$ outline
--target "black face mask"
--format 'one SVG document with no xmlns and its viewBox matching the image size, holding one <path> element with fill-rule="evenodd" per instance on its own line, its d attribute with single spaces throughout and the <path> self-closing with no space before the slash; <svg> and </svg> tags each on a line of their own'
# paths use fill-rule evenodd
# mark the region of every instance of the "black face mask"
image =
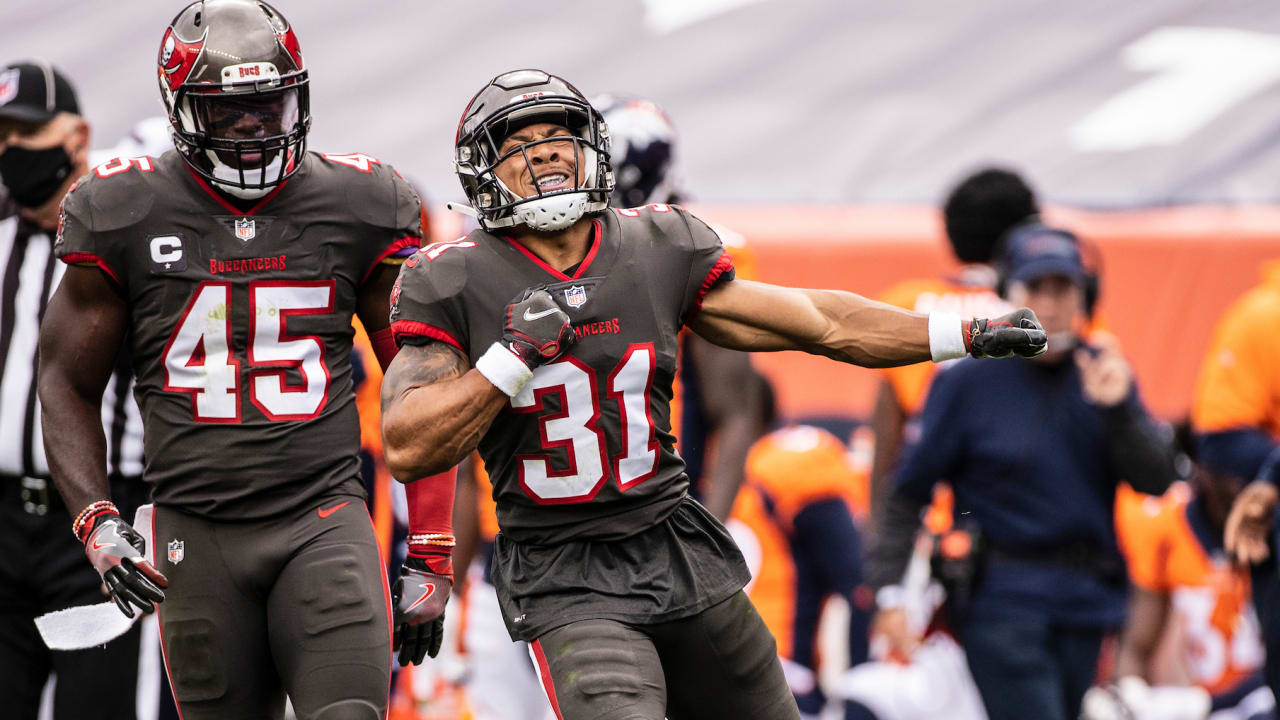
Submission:
<svg viewBox="0 0 1280 720">
<path fill-rule="evenodd" d="M 72 161 L 64 148 L 60 145 L 49 149 L 33 150 L 10 146 L 0 156 L 0 176 L 10 195 L 21 207 L 34 208 L 41 206 L 52 197 L 73 170 Z"/>
</svg>

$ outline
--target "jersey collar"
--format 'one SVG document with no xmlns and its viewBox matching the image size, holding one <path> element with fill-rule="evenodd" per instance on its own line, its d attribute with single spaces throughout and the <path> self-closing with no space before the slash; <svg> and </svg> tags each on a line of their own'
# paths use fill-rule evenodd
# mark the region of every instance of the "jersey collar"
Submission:
<svg viewBox="0 0 1280 720">
<path fill-rule="evenodd" d="M 552 267 L 522 244 L 509 236 L 502 236 L 508 243 L 541 269 L 558 280 L 563 281 L 576 280 L 585 276 L 596 257 L 602 244 L 602 228 L 600 220 L 596 217 L 593 221 L 593 232 L 590 246 L 584 258 L 579 264 L 572 275 L 568 275 Z"/>
</svg>

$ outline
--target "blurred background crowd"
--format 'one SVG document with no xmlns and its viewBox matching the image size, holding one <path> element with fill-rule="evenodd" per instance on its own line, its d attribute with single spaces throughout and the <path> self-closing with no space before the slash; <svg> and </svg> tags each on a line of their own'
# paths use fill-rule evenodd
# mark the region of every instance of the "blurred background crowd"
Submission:
<svg viewBox="0 0 1280 720">
<path fill-rule="evenodd" d="M 1034 308 L 1050 333 L 1050 355 L 977 367 L 965 361 L 878 372 L 793 354 L 750 357 L 684 338 L 673 428 L 703 504 L 728 523 L 754 571 L 750 594 L 771 629 L 806 717 L 895 720 L 992 717 L 1262 720 L 1276 716 L 1266 668 L 1272 590 L 1280 582 L 1267 529 L 1280 467 L 1280 365 L 1270 352 L 1280 331 L 1280 158 L 1280 14 L 1260 3 L 1177 0 L 1144 4 L 988 0 L 949 7 L 914 0 L 888 4 L 815 0 L 630 0 L 607 3 L 340 3 L 279 3 L 292 20 L 311 70 L 312 150 L 368 153 L 396 166 L 422 194 L 430 239 L 452 240 L 469 228 L 443 205 L 462 196 L 449 162 L 456 118 L 477 85 L 504 70 L 535 66 L 571 79 L 603 111 L 614 140 L 615 206 L 681 203 L 717 228 L 744 279 L 849 290 L 911 309 L 997 317 L 1010 303 Z M 71 82 L 98 161 L 163 153 L 170 143 L 155 84 L 156 43 L 175 6 L 18 1 L 0 7 L 0 63 L 49 63 Z M 486 573 L 496 524 L 482 464 L 463 464 L 455 509 L 457 594 L 443 657 L 397 675 L 390 717 L 406 720 L 545 720 L 551 715 L 525 650 L 509 641 Z M 393 570 L 405 533 L 403 495 L 381 462 L 377 412 L 380 371 L 367 342 L 357 364 L 369 505 Z M 137 689 L 107 688 L 134 698 L 139 718 L 167 717 L 154 632 L 144 624 L 129 653 L 138 656 Z M 26 515 L 51 513 L 43 477 L 3 457 L 4 502 Z M 36 663 L 5 657 L 45 687 L 41 717 L 53 717 L 59 677 L 81 671 L 54 654 Z M 29 376 L 3 364 L 0 431 L 23 425 Z M 1 153 L 3 224 L 29 194 Z M 118 446 L 126 456 L 139 427 L 120 403 Z M 7 234 L 5 284 L 19 287 L 19 253 Z M 22 343 L 9 316 L 0 362 Z M 113 479 L 141 472 L 119 456 Z M 6 599 L 6 622 L 31 610 Z"/>
</svg>

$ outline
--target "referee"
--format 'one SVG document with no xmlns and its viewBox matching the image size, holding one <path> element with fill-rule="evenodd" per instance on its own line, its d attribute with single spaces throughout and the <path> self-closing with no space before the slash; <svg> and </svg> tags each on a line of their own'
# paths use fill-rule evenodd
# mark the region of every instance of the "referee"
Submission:
<svg viewBox="0 0 1280 720">
<path fill-rule="evenodd" d="M 71 515 L 51 487 L 42 438 L 36 383 L 38 327 L 49 299 L 65 268 L 53 256 L 61 200 L 74 181 L 88 171 L 90 127 L 81 116 L 71 84 L 45 62 L 23 62 L 0 69 L 0 235 L 0 259 L 5 267 L 0 278 L 0 548 L 5 549 L 5 561 L 0 564 L 0 678 L 6 719 L 36 720 L 43 691 L 51 673 L 55 678 L 52 705 L 54 720 L 97 717 L 131 719 L 136 717 L 141 624 L 106 646 L 83 651 L 51 652 L 44 646 L 32 621 L 38 615 L 65 607 L 105 602 L 97 573 L 84 560 L 83 547 L 70 531 Z M 142 481 L 142 424 L 132 397 L 132 380 L 127 358 L 122 354 L 102 406 L 114 500 L 128 518 L 147 496 Z"/>
</svg>

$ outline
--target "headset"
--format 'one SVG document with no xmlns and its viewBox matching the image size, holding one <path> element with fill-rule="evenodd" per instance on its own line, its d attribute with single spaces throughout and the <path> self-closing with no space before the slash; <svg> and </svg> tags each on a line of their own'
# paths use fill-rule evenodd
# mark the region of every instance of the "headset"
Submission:
<svg viewBox="0 0 1280 720">
<path fill-rule="evenodd" d="M 1084 269 L 1084 308 L 1086 317 L 1092 321 L 1100 298 L 1100 281 L 1102 266 L 1101 254 L 1095 244 L 1085 241 L 1071 231 L 1046 225 L 1038 215 L 1033 215 L 1006 231 L 999 240 L 992 264 L 997 274 L 995 290 L 1000 297 L 1006 298 L 1008 289 L 1008 271 L 1007 260 L 1012 248 L 1034 237 L 1053 235 L 1066 239 L 1077 246 Z"/>
</svg>

